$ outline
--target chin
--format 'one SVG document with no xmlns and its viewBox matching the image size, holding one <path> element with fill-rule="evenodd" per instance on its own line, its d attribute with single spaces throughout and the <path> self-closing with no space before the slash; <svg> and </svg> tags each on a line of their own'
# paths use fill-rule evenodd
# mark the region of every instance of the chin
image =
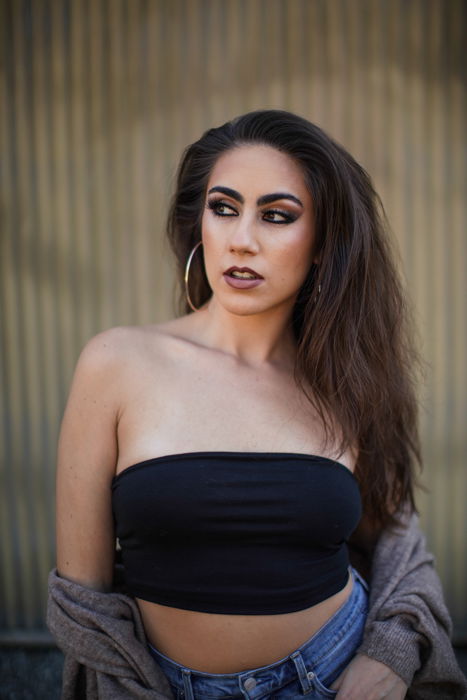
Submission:
<svg viewBox="0 0 467 700">
<path fill-rule="evenodd" d="M 221 306 L 228 312 L 234 315 L 241 316 L 252 316 L 269 312 L 279 308 L 281 305 L 290 305 L 290 300 L 280 300 L 276 302 L 268 301 L 264 299 L 260 300 L 251 298 L 239 298 L 241 299 L 229 300 L 218 300 Z M 292 313 L 292 304 L 289 309 Z"/>
<path fill-rule="evenodd" d="M 254 315 L 260 313 L 266 309 L 262 309 L 262 305 L 251 303 L 237 303 L 222 303 L 221 305 L 225 311 L 232 314 L 240 316 L 245 316 Z"/>
</svg>

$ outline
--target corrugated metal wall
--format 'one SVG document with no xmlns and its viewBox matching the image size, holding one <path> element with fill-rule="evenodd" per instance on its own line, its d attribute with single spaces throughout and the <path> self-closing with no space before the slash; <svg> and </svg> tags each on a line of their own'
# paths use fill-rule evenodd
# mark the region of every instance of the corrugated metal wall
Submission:
<svg viewBox="0 0 467 700">
<path fill-rule="evenodd" d="M 55 445 L 66 394 L 79 349 L 90 336 L 107 326 L 163 320 L 172 314 L 172 268 L 163 239 L 164 218 L 176 164 L 182 148 L 207 127 L 254 108 L 277 107 L 293 110 L 320 124 L 351 150 L 373 175 L 400 244 L 405 272 L 415 304 L 428 368 L 422 427 L 426 460 L 425 481 L 431 490 L 421 501 L 426 530 L 435 552 L 459 638 L 467 635 L 465 593 L 467 574 L 465 391 L 466 321 L 464 312 L 466 247 L 462 195 L 465 182 L 465 77 L 462 58 L 466 5 L 462 0 L 17 0 L 1 0 L 1 240 L 0 281 L 2 338 L 0 544 L 1 630 L 30 630 L 43 627 L 46 576 L 54 561 L 53 505 Z"/>
</svg>

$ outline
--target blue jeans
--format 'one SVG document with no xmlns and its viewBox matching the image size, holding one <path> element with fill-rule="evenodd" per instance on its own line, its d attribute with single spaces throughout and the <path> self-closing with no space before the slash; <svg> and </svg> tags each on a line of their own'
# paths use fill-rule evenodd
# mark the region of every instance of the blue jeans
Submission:
<svg viewBox="0 0 467 700">
<path fill-rule="evenodd" d="M 310 700 L 321 700 L 335 697 L 337 692 L 329 689 L 329 685 L 336 679 L 349 663 L 361 642 L 368 606 L 368 586 L 355 569 L 351 569 L 354 579 L 353 589 L 348 599 L 338 610 L 311 638 L 285 658 L 270 665 L 242 672 L 227 674 L 209 674 L 184 667 L 149 646 L 152 655 L 167 677 L 176 700 L 231 700 L 235 699 L 258 700 L 288 700 L 305 696 Z"/>
</svg>

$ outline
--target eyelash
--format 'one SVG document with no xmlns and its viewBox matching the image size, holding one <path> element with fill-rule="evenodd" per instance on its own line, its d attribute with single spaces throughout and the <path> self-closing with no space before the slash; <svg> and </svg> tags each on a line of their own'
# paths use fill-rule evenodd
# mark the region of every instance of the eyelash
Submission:
<svg viewBox="0 0 467 700">
<path fill-rule="evenodd" d="M 229 204 L 220 200 L 209 200 L 207 203 L 207 208 L 213 212 L 217 216 L 223 218 L 229 218 L 237 215 L 236 210 Z M 267 222 L 276 225 L 293 223 L 297 218 L 297 217 L 287 212 L 277 209 L 269 209 L 263 213 L 263 216 L 270 214 L 280 215 L 283 219 L 279 221 L 272 221 L 267 219 L 263 219 Z M 235 213 L 229 214 L 222 214 L 218 211 L 220 207 L 224 207 Z"/>
</svg>

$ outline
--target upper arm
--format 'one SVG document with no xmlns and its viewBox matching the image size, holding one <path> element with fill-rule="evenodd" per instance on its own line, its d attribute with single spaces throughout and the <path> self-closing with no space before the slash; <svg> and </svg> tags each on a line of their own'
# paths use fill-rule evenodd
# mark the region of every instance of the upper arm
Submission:
<svg viewBox="0 0 467 700">
<path fill-rule="evenodd" d="M 120 402 L 118 332 L 108 331 L 97 336 L 88 343 L 82 352 L 77 365 L 61 427 L 58 449 L 56 505 L 57 549 L 57 568 L 60 575 L 92 588 L 104 591 L 110 587 L 112 579 L 115 542 L 111 502 L 111 484 L 118 455 L 117 426 Z"/>
</svg>

